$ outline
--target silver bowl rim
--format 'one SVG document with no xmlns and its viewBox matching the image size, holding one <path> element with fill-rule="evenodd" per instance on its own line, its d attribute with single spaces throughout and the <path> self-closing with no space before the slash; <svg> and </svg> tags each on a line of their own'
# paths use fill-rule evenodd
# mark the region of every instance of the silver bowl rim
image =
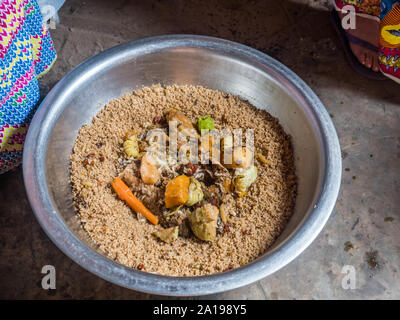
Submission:
<svg viewBox="0 0 400 320">
<path fill-rule="evenodd" d="M 194 35 L 166 35 L 132 41 L 116 46 L 86 60 L 63 77 L 44 99 L 33 118 L 28 131 L 23 154 L 23 174 L 27 195 L 34 213 L 43 230 L 62 252 L 85 269 L 106 280 L 121 286 L 143 292 L 162 295 L 189 296 L 211 294 L 231 290 L 257 281 L 284 267 L 306 249 L 317 236 L 325 225 L 333 209 L 339 192 L 342 168 L 340 147 L 338 137 L 331 119 L 324 106 L 308 85 L 292 71 L 276 60 L 257 50 L 241 44 L 218 38 Z M 319 194 L 310 213 L 291 236 L 265 256 L 259 258 L 247 265 L 224 273 L 195 277 L 171 277 L 138 271 L 120 264 L 100 254 L 86 245 L 68 228 L 60 215 L 56 214 L 57 209 L 52 201 L 46 182 L 45 166 L 46 150 L 49 134 L 62 110 L 59 106 L 73 88 L 86 80 L 97 72 L 111 65 L 113 61 L 128 58 L 133 52 L 145 54 L 149 52 L 174 47 L 193 47 L 233 54 L 237 57 L 249 60 L 260 68 L 266 67 L 278 77 L 280 82 L 308 107 L 307 111 L 313 118 L 320 131 L 319 137 L 322 147 L 324 170 Z"/>
</svg>

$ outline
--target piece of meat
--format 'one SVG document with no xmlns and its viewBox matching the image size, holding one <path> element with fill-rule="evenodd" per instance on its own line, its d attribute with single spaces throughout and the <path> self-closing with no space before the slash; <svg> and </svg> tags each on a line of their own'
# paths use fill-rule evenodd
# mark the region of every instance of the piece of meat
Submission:
<svg viewBox="0 0 400 320">
<path fill-rule="evenodd" d="M 129 163 L 119 175 L 122 180 L 130 187 L 134 190 L 135 190 L 139 187 L 141 182 L 139 176 L 139 172 L 135 164 L 133 163 Z"/>
<path fill-rule="evenodd" d="M 121 173 L 121 178 L 128 186 L 133 188 L 135 190 L 139 184 L 140 183 L 140 179 L 136 176 L 134 175 L 133 171 L 129 170 L 124 170 L 122 174 Z"/>
<path fill-rule="evenodd" d="M 166 113 L 166 116 L 167 122 L 176 121 L 177 123 L 178 130 L 181 131 L 184 129 L 193 129 L 194 131 L 194 127 L 190 119 L 181 112 L 177 110 L 173 109 L 169 109 Z"/>
</svg>

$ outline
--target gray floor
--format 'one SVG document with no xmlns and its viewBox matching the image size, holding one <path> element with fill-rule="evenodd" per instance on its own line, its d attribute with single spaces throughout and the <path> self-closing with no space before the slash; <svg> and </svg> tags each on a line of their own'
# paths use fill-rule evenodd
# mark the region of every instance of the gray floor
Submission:
<svg viewBox="0 0 400 320">
<path fill-rule="evenodd" d="M 51 85 L 58 81 L 63 75 L 85 59 L 105 49 L 127 41 L 160 34 L 187 33 L 215 36 L 233 40 L 256 48 L 283 62 L 305 80 L 322 100 L 332 117 L 339 135 L 343 158 L 343 172 L 342 187 L 335 210 L 322 233 L 303 254 L 283 269 L 255 284 L 226 293 L 205 297 L 221 299 L 400 299 L 400 234 L 399 225 L 400 213 L 400 86 L 391 81 L 377 82 L 364 79 L 350 69 L 329 22 L 327 1 L 243 1 L 235 0 L 213 1 L 136 1 L 132 4 L 123 0 L 105 1 L 88 0 L 84 2 L 68 0 L 59 13 L 60 23 L 51 31 L 59 59 L 44 81 Z M 96 298 L 145 299 L 158 297 L 131 291 L 106 282 L 82 269 L 59 251 L 46 236 L 34 218 L 25 195 L 21 169 L 1 176 L 0 191 L 0 298 Z M 41 290 L 41 267 L 48 263 L 57 268 L 57 290 Z M 356 273 L 356 289 L 342 289 L 342 268 L 346 265 L 354 266 Z"/>
</svg>

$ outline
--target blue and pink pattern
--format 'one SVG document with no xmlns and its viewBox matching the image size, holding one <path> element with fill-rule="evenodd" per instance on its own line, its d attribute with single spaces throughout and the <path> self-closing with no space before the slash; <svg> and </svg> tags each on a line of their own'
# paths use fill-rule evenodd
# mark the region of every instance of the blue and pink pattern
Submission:
<svg viewBox="0 0 400 320">
<path fill-rule="evenodd" d="M 0 4 L 0 174 L 15 168 L 21 163 L 23 146 L 29 123 L 32 117 L 39 98 L 39 90 L 37 78 L 47 72 L 56 59 L 56 53 L 49 33 L 44 23 L 36 0 L 3 0 Z"/>
</svg>

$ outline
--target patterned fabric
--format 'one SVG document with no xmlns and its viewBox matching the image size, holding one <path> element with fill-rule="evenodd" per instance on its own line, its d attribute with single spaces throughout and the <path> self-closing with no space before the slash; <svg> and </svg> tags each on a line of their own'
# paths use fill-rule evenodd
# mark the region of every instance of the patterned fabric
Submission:
<svg viewBox="0 0 400 320">
<path fill-rule="evenodd" d="M 37 78 L 47 72 L 56 59 L 56 55 L 50 35 L 44 23 L 36 0 L 2 0 L 0 4 L 0 174 L 17 167 L 21 163 L 23 146 L 29 123 L 32 117 L 39 98 L 39 90 Z"/>
<path fill-rule="evenodd" d="M 380 3 L 380 18 L 383 19 L 392 9 L 394 7 L 399 4 L 400 4 L 400 1 L 398 0 L 381 0 Z"/>
<path fill-rule="evenodd" d="M 380 66 L 383 73 L 400 80 L 400 3 L 395 4 L 394 0 L 392 4 L 387 1 L 382 1 L 382 5 L 387 13 L 381 20 L 380 27 L 380 36 L 379 43 L 380 47 L 379 58 Z"/>
<path fill-rule="evenodd" d="M 380 4 L 381 0 L 336 0 L 336 6 L 340 9 L 341 9 L 346 5 L 351 5 L 355 7 L 356 12 L 372 15 L 378 17 L 380 16 Z"/>
<path fill-rule="evenodd" d="M 381 72 L 396 81 L 400 82 L 400 0 L 334 0 L 334 3 L 339 10 L 346 5 L 353 5 L 358 13 L 368 14 L 380 18 L 379 31 L 379 60 Z"/>
</svg>

